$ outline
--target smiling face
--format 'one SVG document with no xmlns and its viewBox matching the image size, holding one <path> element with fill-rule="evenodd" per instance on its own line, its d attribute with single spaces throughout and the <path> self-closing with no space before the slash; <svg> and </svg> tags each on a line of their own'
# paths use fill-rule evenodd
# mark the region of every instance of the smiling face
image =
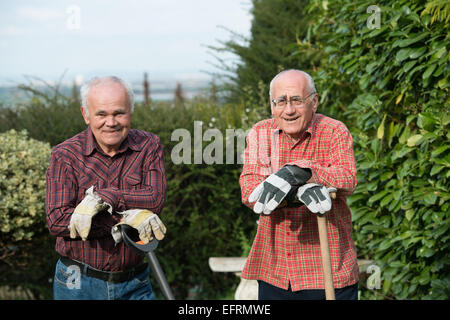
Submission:
<svg viewBox="0 0 450 320">
<path fill-rule="evenodd" d="M 111 156 L 117 152 L 121 144 L 126 138 L 130 129 L 131 121 L 131 112 L 128 94 L 126 90 L 120 83 L 112 82 L 107 82 L 92 87 L 87 98 L 89 115 L 81 106 L 81 111 L 86 124 L 90 126 L 96 140 L 101 149 L 107 154 Z"/>
<path fill-rule="evenodd" d="M 279 128 L 290 137 L 295 140 L 299 139 L 301 135 L 308 125 L 317 109 L 318 102 L 318 98 L 317 94 L 312 94 L 303 105 L 295 107 L 290 103 L 281 108 L 277 106 L 271 101 L 271 108 L 272 114 Z M 303 73 L 294 70 L 290 70 L 279 75 L 275 80 L 273 84 L 271 99 L 277 99 L 284 98 L 289 101 L 292 96 L 299 96 L 305 98 L 311 94 L 313 90 L 309 85 L 307 77 Z"/>
</svg>

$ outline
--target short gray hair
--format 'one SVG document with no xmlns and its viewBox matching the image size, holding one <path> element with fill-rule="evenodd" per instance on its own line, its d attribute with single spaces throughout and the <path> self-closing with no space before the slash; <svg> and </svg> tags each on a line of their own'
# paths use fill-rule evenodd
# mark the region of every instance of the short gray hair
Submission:
<svg viewBox="0 0 450 320">
<path fill-rule="evenodd" d="M 279 73 L 271 80 L 269 88 L 269 93 L 270 99 L 272 99 L 273 91 L 273 86 L 276 80 L 282 75 L 287 72 L 294 71 L 298 72 L 304 75 L 307 79 L 308 86 L 311 91 L 312 92 L 316 92 L 314 81 L 311 76 L 307 73 L 301 70 L 295 69 L 286 69 L 288 70 L 284 70 Z"/>
<path fill-rule="evenodd" d="M 115 76 L 107 76 L 105 77 L 95 77 L 90 80 L 86 83 L 81 86 L 80 91 L 82 106 L 87 116 L 89 116 L 88 105 L 88 96 L 92 88 L 98 85 L 104 84 L 110 82 L 121 84 L 126 90 L 128 96 L 131 113 L 133 113 L 134 109 L 134 93 L 130 84 L 126 81 Z"/>
</svg>

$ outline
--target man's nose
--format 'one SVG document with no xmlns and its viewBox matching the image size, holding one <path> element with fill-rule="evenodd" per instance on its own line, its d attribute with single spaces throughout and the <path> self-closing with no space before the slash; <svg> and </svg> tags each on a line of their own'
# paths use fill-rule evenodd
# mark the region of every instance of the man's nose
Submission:
<svg viewBox="0 0 450 320">
<path fill-rule="evenodd" d="M 287 105 L 285 107 L 284 112 L 288 114 L 292 114 L 296 112 L 296 110 L 295 105 L 294 107 L 290 101 L 288 101 Z"/>
<path fill-rule="evenodd" d="M 111 115 L 106 118 L 106 125 L 112 127 L 116 126 L 118 124 L 117 120 L 115 116 Z"/>
</svg>

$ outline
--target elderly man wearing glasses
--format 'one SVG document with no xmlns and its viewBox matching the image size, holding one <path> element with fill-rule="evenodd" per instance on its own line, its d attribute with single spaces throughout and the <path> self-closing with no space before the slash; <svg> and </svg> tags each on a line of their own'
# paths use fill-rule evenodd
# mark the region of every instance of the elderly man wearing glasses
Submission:
<svg viewBox="0 0 450 320">
<path fill-rule="evenodd" d="M 358 270 L 355 245 L 352 239 L 351 213 L 345 198 L 352 193 L 356 186 L 356 169 L 351 134 L 343 123 L 316 112 L 318 107 L 318 97 L 312 77 L 301 70 L 285 70 L 274 77 L 270 84 L 270 101 L 273 118 L 261 121 L 254 125 L 247 137 L 247 145 L 244 155 L 244 165 L 240 180 L 243 203 L 260 215 L 257 233 L 241 277 L 258 280 L 258 299 L 325 299 L 318 228 L 315 214 L 327 213 L 327 227 L 336 299 L 357 299 L 358 287 Z M 331 200 L 330 191 L 337 191 L 337 199 Z"/>
</svg>

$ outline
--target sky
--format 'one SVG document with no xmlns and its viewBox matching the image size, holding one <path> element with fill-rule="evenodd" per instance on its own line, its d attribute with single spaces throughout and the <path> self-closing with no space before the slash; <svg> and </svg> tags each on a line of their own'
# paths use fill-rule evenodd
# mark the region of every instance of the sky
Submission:
<svg viewBox="0 0 450 320">
<path fill-rule="evenodd" d="M 219 42 L 233 39 L 233 32 L 246 37 L 250 35 L 251 19 L 251 0 L 66 0 L 59 1 L 39 0 L 0 0 L 0 85 L 23 82 L 26 76 L 38 77 L 50 81 L 56 81 L 64 75 L 64 80 L 77 79 L 81 81 L 93 76 L 110 75 L 120 76 L 132 81 L 148 72 L 150 81 L 153 78 L 183 79 L 208 77 L 207 72 L 219 70 L 213 65 L 217 62 L 208 46 L 220 46 Z M 229 60 L 236 57 L 223 55 Z"/>
</svg>

